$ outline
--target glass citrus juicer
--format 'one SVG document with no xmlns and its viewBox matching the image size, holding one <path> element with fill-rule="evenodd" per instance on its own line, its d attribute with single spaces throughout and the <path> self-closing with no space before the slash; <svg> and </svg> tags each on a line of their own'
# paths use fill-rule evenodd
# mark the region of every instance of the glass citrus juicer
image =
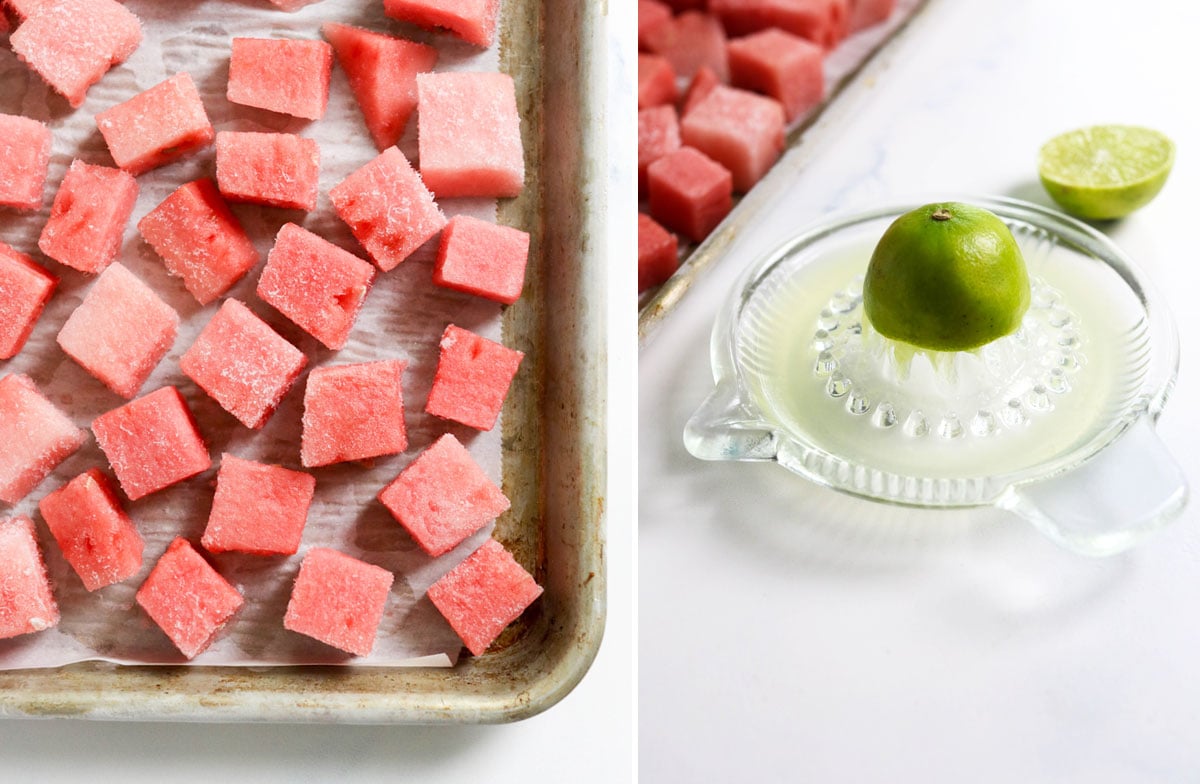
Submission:
<svg viewBox="0 0 1200 784">
<path fill-rule="evenodd" d="M 1030 280 L 1030 304 L 1015 331 L 971 351 L 926 351 L 882 336 L 863 315 L 863 280 L 873 249 L 888 225 L 918 204 L 879 209 L 817 225 L 774 250 L 748 271 L 738 292 L 718 315 L 710 346 L 716 387 L 686 425 L 684 440 L 689 452 L 701 459 L 773 461 L 818 484 L 876 501 L 922 507 L 998 506 L 1014 512 L 1069 549 L 1094 556 L 1120 552 L 1180 514 L 1187 500 L 1187 481 L 1153 428 L 1176 379 L 1179 350 L 1173 319 L 1143 273 L 1106 237 L 1082 223 L 1037 205 L 1004 198 L 972 198 L 960 200 L 991 211 L 1008 226 L 1023 253 Z"/>
</svg>

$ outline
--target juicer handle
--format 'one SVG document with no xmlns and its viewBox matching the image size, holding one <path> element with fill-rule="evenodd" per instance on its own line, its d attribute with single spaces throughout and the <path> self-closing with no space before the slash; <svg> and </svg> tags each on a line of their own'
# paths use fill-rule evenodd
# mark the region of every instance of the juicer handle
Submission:
<svg viewBox="0 0 1200 784">
<path fill-rule="evenodd" d="M 702 460 L 772 460 L 776 458 L 778 447 L 776 435 L 748 411 L 739 397 L 733 379 L 718 381 L 716 387 L 688 421 L 684 431 L 684 444 L 692 455 Z"/>
<path fill-rule="evenodd" d="M 1150 417 L 1142 417 L 1113 443 L 1080 466 L 1054 477 L 1014 488 L 1002 504 L 1027 520 L 1050 538 L 1079 553 L 1095 556 L 1111 555 L 1127 549 L 1180 514 L 1188 500 L 1188 485 L 1182 471 L 1155 431 Z"/>
</svg>

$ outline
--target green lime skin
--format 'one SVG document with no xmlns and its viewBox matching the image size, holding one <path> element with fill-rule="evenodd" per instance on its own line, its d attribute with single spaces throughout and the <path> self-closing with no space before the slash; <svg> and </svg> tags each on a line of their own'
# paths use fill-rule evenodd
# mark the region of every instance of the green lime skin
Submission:
<svg viewBox="0 0 1200 784">
<path fill-rule="evenodd" d="M 883 234 L 870 260 L 863 288 L 865 314 L 873 327 L 884 336 L 928 351 L 970 351 L 1013 332 L 1019 325 L 1030 303 L 1030 283 L 1024 259 L 1016 240 L 1004 222 L 988 210 L 956 202 L 927 204 L 897 218 Z"/>
</svg>

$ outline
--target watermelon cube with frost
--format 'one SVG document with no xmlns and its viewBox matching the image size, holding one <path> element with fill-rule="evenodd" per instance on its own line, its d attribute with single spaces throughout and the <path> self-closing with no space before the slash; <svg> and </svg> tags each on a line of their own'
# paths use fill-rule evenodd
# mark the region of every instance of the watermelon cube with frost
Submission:
<svg viewBox="0 0 1200 784">
<path fill-rule="evenodd" d="M 644 194 L 647 187 L 647 176 L 646 171 L 650 163 L 665 155 L 678 149 L 681 145 L 678 116 L 674 107 L 670 105 L 661 105 L 638 110 L 638 174 L 639 194 Z"/>
<path fill-rule="evenodd" d="M 717 85 L 707 97 L 682 118 L 681 135 L 684 144 L 697 149 L 732 172 L 734 191 L 745 192 L 761 179 L 780 156 L 784 145 L 785 117 L 783 106 L 776 100 L 744 90 Z"/>
<path fill-rule="evenodd" d="M 67 561 L 78 575 L 89 592 L 124 580 L 136 574 L 141 568 L 144 543 L 134 524 L 122 508 L 107 477 L 97 469 L 91 469 L 43 498 L 39 504 L 39 509 Z"/>
<path fill-rule="evenodd" d="M 444 227 L 446 220 L 421 178 L 398 148 L 391 146 L 374 159 L 358 169 L 329 191 L 329 196 L 335 210 L 380 269 L 386 272 L 394 268 Z"/>
<path fill-rule="evenodd" d="M 697 242 L 702 241 L 732 209 L 733 178 L 728 169 L 695 149 L 687 146 L 660 158 L 648 167 L 648 186 L 650 215 L 661 224 Z"/>
<path fill-rule="evenodd" d="M 122 489 L 132 501 L 201 473 L 209 468 L 211 463 L 206 446 L 198 431 L 190 410 L 176 388 L 167 386 L 99 416 L 91 424 L 98 443 L 114 470 Z"/>
<path fill-rule="evenodd" d="M 763 93 L 779 101 L 784 108 L 787 121 L 794 120 L 819 103 L 824 93 L 824 49 L 810 41 L 777 29 L 770 29 L 731 41 L 728 46 L 732 82 L 735 86 Z"/>
<path fill-rule="evenodd" d="M 886 21 L 895 10 L 895 0 L 850 0 L 850 17 L 849 28 L 852 33 Z"/>
<path fill-rule="evenodd" d="M 310 373 L 305 391 L 301 447 L 302 464 L 308 468 L 346 461 L 359 460 L 404 452 L 408 444 L 402 395 L 402 375 L 407 363 L 399 360 L 384 360 L 372 362 L 319 368 Z"/>
<path fill-rule="evenodd" d="M 279 231 L 256 290 L 257 295 L 330 349 L 337 350 L 344 346 L 373 281 L 374 269 L 365 261 L 305 229 L 290 223 L 284 225 Z"/>
<path fill-rule="evenodd" d="M 517 197 L 524 185 L 524 161 L 520 125 L 513 78 L 503 73 L 447 72 L 418 74 L 417 79 L 419 101 L 418 136 L 420 169 L 425 185 L 439 198 L 468 196 Z"/>
<path fill-rule="evenodd" d="M 490 46 L 494 38 L 500 0 L 384 0 L 384 11 L 390 17 L 427 28 L 440 28 L 448 30 L 469 43 L 483 47 Z"/>
<path fill-rule="evenodd" d="M 509 508 L 510 501 L 474 460 L 467 449 L 451 434 L 445 434 L 423 452 L 386 487 L 379 494 L 379 500 L 404 527 L 424 551 L 435 557 L 445 554 Z"/>
<path fill-rule="evenodd" d="M 214 137 L 214 131 L 192 78 L 186 73 L 180 73 L 98 114 L 95 121 L 118 167 L 135 175 L 163 165 L 211 143 Z"/>
<path fill-rule="evenodd" d="M 67 416 L 42 394 L 31 379 L 24 375 L 12 374 L 0 379 L 0 501 L 15 504 L 30 492 L 64 460 L 80 448 L 88 438 L 86 432 L 76 427 Z"/>
<path fill-rule="evenodd" d="M 121 247 L 124 230 L 137 199 L 138 185 L 133 176 L 123 170 L 88 164 L 76 159 L 71 165 L 55 197 L 49 218 L 43 228 L 37 245 L 43 253 L 59 262 L 85 273 L 98 273 L 114 261 Z"/>
<path fill-rule="evenodd" d="M 283 338 L 239 301 L 228 298 L 180 359 L 180 370 L 246 427 L 257 429 L 264 425 L 307 363 L 305 355 Z"/>
<path fill-rule="evenodd" d="M 771 28 L 778 28 L 811 41 L 827 49 L 831 49 L 848 35 L 850 22 L 849 0 L 709 0 L 709 12 L 719 17 L 730 36 L 737 37 Z"/>
<path fill-rule="evenodd" d="M 725 33 L 718 19 L 701 11 L 687 11 L 649 32 L 645 48 L 650 52 L 661 55 L 671 62 L 677 76 L 689 78 L 702 66 L 710 67 L 722 82 L 728 81 L 729 75 Z"/>
<path fill-rule="evenodd" d="M 542 589 L 499 542 L 490 539 L 474 553 L 431 586 L 428 591 L 429 598 L 474 655 L 482 655 L 501 632 L 541 595 Z"/>
<path fill-rule="evenodd" d="M 680 116 L 686 116 L 697 105 L 707 98 L 714 88 L 721 83 L 714 72 L 706 66 L 702 66 L 694 75 L 685 93 L 680 110 Z"/>
<path fill-rule="evenodd" d="M 508 304 L 515 303 L 522 291 L 530 241 L 529 234 L 521 230 L 492 223 L 460 214 L 450 220 L 442 235 L 433 278 L 436 284 Z"/>
<path fill-rule="evenodd" d="M 640 51 L 648 51 L 647 46 L 650 39 L 661 25 L 670 21 L 673 16 L 671 7 L 658 0 L 638 0 L 637 20 L 638 24 L 638 45 Z"/>
<path fill-rule="evenodd" d="M 367 656 L 372 650 L 394 576 L 390 571 L 327 548 L 313 548 L 305 555 L 296 578 L 284 619 L 284 627 L 354 655 Z"/>
<path fill-rule="evenodd" d="M 210 646 L 219 631 L 244 604 L 243 596 L 226 580 L 183 538 L 175 538 L 168 547 L 136 594 L 136 601 L 187 659 L 193 658 Z"/>
<path fill-rule="evenodd" d="M 364 116 L 366 125 L 380 152 L 397 143 L 417 103 L 416 74 L 433 70 L 438 57 L 437 50 L 431 46 L 338 23 L 326 23 L 321 30 L 332 45 L 340 66 L 346 73 L 353 93 Z"/>
<path fill-rule="evenodd" d="M 55 90 L 64 96 L 73 108 L 81 105 L 90 86 L 100 80 L 110 68 L 124 61 L 136 50 L 142 39 L 141 25 L 136 16 L 115 0 L 57 0 L 39 6 L 10 37 L 10 44 L 14 52 Z"/>
<path fill-rule="evenodd" d="M 5 243 L 0 242 L 0 361 L 12 358 L 21 350 L 58 284 L 58 279 L 33 261 L 30 257 L 17 251 Z"/>
<path fill-rule="evenodd" d="M 451 324 L 444 331 L 440 344 L 439 360 L 432 387 L 427 400 L 426 412 L 445 419 L 449 419 L 483 431 L 491 430 L 495 425 L 513 379 L 524 354 Z"/>
<path fill-rule="evenodd" d="M 293 134 L 221 131 L 216 136 L 216 158 L 218 187 L 223 196 L 231 201 L 256 203 L 271 206 L 311 211 L 316 208 L 320 174 L 320 151 L 317 141 Z"/>
<path fill-rule="evenodd" d="M 638 289 L 639 293 L 655 287 L 665 282 L 679 267 L 677 238 L 644 213 L 638 213 Z"/>
<path fill-rule="evenodd" d="M 262 555 L 291 555 L 298 551 L 315 488 L 315 480 L 310 474 L 241 459 L 225 453 L 217 477 L 217 484 L 212 507 L 201 543 L 210 552 L 238 551 Z"/>
<path fill-rule="evenodd" d="M 639 109 L 666 104 L 673 104 L 678 96 L 678 90 L 674 68 L 668 60 L 660 55 L 639 53 L 638 58 L 638 73 L 637 104 Z"/>
<path fill-rule="evenodd" d="M 313 120 L 320 119 L 324 114 L 328 97 L 332 60 L 332 48 L 324 41 L 285 39 L 234 38 L 232 44 L 226 97 L 231 102 Z"/>
<path fill-rule="evenodd" d="M 43 123 L 17 115 L 0 114 L 0 205 L 19 209 L 34 210 L 41 208 L 45 182 L 48 174 L 52 142 L 51 132 Z"/>
<path fill-rule="evenodd" d="M 64 352 L 116 393 L 128 399 L 134 397 L 158 364 L 173 346 L 179 326 L 179 315 L 134 274 L 117 262 L 107 268 L 99 277 L 59 332 L 57 341 Z"/>
<path fill-rule="evenodd" d="M 202 179 L 181 186 L 138 222 L 139 232 L 158 254 L 171 274 L 182 278 L 186 289 L 202 304 L 208 304 L 222 295 L 259 262 L 259 254 L 240 223 L 222 198 L 215 184 L 210 179 Z"/>
<path fill-rule="evenodd" d="M 33 521 L 24 516 L 0 520 L 0 640 L 43 630 L 58 625 L 60 614 L 37 540 Z"/>
</svg>

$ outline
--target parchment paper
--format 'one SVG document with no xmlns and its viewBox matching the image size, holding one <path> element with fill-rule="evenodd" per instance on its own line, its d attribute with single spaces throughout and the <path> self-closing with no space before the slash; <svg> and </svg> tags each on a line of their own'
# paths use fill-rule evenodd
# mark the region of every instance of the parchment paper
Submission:
<svg viewBox="0 0 1200 784">
<path fill-rule="evenodd" d="M 37 512 L 37 500 L 91 466 L 112 472 L 93 439 L 28 496 L 15 506 L 0 505 L 0 516 L 27 515 L 34 517 L 63 618 L 57 628 L 0 642 L 0 669 L 56 666 L 91 659 L 128 663 L 180 663 L 184 659 L 134 602 L 134 593 L 173 537 L 184 536 L 197 545 L 204 529 L 222 453 L 298 469 L 303 391 L 308 372 L 316 367 L 389 358 L 407 359 L 403 390 L 410 449 L 402 455 L 312 470 L 318 485 L 299 553 L 291 558 L 225 554 L 208 558 L 245 596 L 246 604 L 196 664 L 258 666 L 310 663 L 347 663 L 393 666 L 451 666 L 456 660 L 462 643 L 425 596 L 426 588 L 490 536 L 491 524 L 444 558 L 428 558 L 374 496 L 444 431 L 455 433 L 494 480 L 500 482 L 500 426 L 486 434 L 423 413 L 438 357 L 438 340 L 448 322 L 500 340 L 499 305 L 435 286 L 431 279 L 436 238 L 390 273 L 379 273 L 345 349 L 331 352 L 257 298 L 253 291 L 277 230 L 286 222 L 297 223 L 362 257 L 367 256 L 330 207 L 328 190 L 377 154 L 345 76 L 335 61 L 327 113 L 315 123 L 230 103 L 225 99 L 230 41 L 236 36 L 320 39 L 321 22 L 339 21 L 436 45 L 439 51 L 437 70 L 496 70 L 498 54 L 385 18 L 381 0 L 321 0 L 290 14 L 263 0 L 128 0 L 125 5 L 142 19 L 145 40 L 133 56 L 90 89 L 85 104 L 74 111 L 5 47 L 0 45 L 0 112 L 24 115 L 48 123 L 53 133 L 53 159 L 40 213 L 0 209 L 0 239 L 35 257 L 62 280 L 23 352 L 0 366 L 0 376 L 24 372 L 83 429 L 98 415 L 125 402 L 62 353 L 54 338 L 94 280 L 40 255 L 36 244 L 55 192 L 73 158 L 113 166 L 93 115 L 183 70 L 194 77 L 215 130 L 292 132 L 318 140 L 321 150 L 320 200 L 313 213 L 232 204 L 260 253 L 261 263 L 225 296 L 239 299 L 306 354 L 310 363 L 268 424 L 260 432 L 244 428 L 179 371 L 178 360 L 221 303 L 200 307 L 139 235 L 135 223 L 181 184 L 215 173 L 214 147 L 137 177 L 141 191 L 118 258 L 181 314 L 182 324 L 176 344 L 142 389 L 142 395 L 168 383 L 181 389 L 209 446 L 214 466 L 204 474 L 125 506 L 146 541 L 143 569 L 129 580 L 89 594 L 66 562 Z M 282 619 L 301 558 L 309 548 L 329 546 L 391 570 L 396 576 L 372 655 L 354 658 L 282 627 Z M 482 198 L 439 201 L 447 216 L 464 213 L 495 220 L 495 201 Z M 416 114 L 398 146 L 416 163 Z"/>
</svg>

